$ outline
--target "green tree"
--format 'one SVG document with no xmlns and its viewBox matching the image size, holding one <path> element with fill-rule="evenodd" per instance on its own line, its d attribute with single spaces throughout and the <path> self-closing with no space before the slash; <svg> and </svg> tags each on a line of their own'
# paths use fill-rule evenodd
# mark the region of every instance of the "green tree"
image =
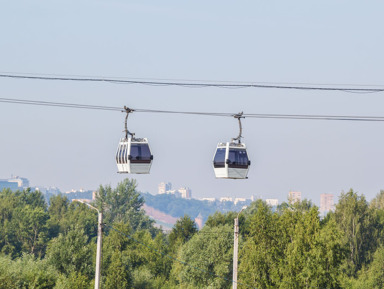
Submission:
<svg viewBox="0 0 384 289">
<path fill-rule="evenodd" d="M 54 289 L 66 289 L 70 288 L 83 289 L 90 289 L 94 286 L 90 286 L 90 282 L 87 277 L 78 272 L 71 272 L 68 277 L 62 274 L 61 273 Z"/>
<path fill-rule="evenodd" d="M 122 222 L 112 224 L 114 228 L 109 231 L 109 235 L 105 238 L 103 270 L 105 273 L 105 284 L 106 288 L 160 288 L 166 281 L 172 264 L 172 260 L 164 256 L 169 253 L 165 235 L 159 232 L 154 239 L 148 230 L 142 230 L 133 232 L 129 225 Z"/>
<path fill-rule="evenodd" d="M 0 251 L 13 257 L 20 256 L 22 249 L 21 250 L 22 245 L 17 236 L 17 227 L 13 221 L 13 216 L 16 209 L 20 204 L 20 200 L 10 189 L 5 189 L 0 192 Z"/>
<path fill-rule="evenodd" d="M 339 227 L 343 233 L 343 240 L 348 249 L 349 254 L 344 265 L 344 270 L 347 275 L 354 276 L 362 267 L 370 261 L 371 256 L 377 248 L 377 239 L 373 237 L 377 235 L 376 229 L 377 225 L 376 220 L 363 195 L 359 195 L 352 190 L 347 193 L 342 193 L 339 202 L 336 207 L 335 214 L 335 219 Z"/>
<path fill-rule="evenodd" d="M 14 219 L 15 224 L 17 227 L 17 235 L 22 244 L 24 251 L 39 256 L 43 255 L 45 248 L 48 230 L 47 225 L 47 221 L 49 217 L 48 213 L 38 206 L 33 208 L 31 205 L 25 205 L 27 206 L 15 208 Z"/>
<path fill-rule="evenodd" d="M 95 203 L 97 207 L 103 211 L 105 216 L 105 222 L 111 224 L 115 222 L 120 222 L 129 223 L 134 230 L 143 229 L 150 229 L 154 236 L 156 231 L 153 226 L 154 221 L 147 216 L 142 208 L 144 201 L 143 197 L 136 191 L 136 181 L 134 180 L 125 179 L 125 180 L 119 183 L 115 189 L 113 189 L 109 186 L 104 187 L 100 185 L 97 195 Z"/>
<path fill-rule="evenodd" d="M 20 256 L 22 252 L 33 253 L 40 256 L 44 254 L 45 246 L 47 235 L 47 221 L 49 217 L 46 211 L 46 205 L 41 193 L 28 190 L 13 192 L 9 190 L 3 190 L 0 194 L 0 245 L 1 251 L 14 257 Z"/>
<path fill-rule="evenodd" d="M 245 216 L 250 214 L 249 213 L 248 208 L 244 213 L 240 214 L 237 212 L 232 211 L 224 213 L 223 213 L 216 211 L 214 214 L 209 216 L 204 226 L 215 227 L 222 225 L 225 225 L 234 226 L 234 219 L 239 215 L 239 224 L 240 232 L 243 236 L 245 231 Z M 255 204 L 257 202 L 255 202 L 251 204 Z"/>
<path fill-rule="evenodd" d="M 340 266 L 345 258 L 346 252 L 342 239 L 343 234 L 338 227 L 334 219 L 332 219 L 323 226 L 321 228 L 319 234 L 315 234 L 315 239 L 309 254 L 309 258 L 307 262 L 307 270 L 309 270 L 308 276 L 313 276 L 313 279 L 310 280 L 311 286 L 316 286 L 320 288 L 340 288 L 339 273 L 340 275 Z"/>
<path fill-rule="evenodd" d="M 198 231 L 196 223 L 188 216 L 186 214 L 185 216 L 177 220 L 176 223 L 172 229 L 171 233 L 169 234 L 169 238 L 170 246 L 171 248 L 175 247 L 176 244 L 181 245 L 182 245 L 192 238 L 193 235 Z"/>
<path fill-rule="evenodd" d="M 0 289 L 27 288 L 53 288 L 56 282 L 58 273 L 54 267 L 50 266 L 46 260 L 35 259 L 33 255 L 25 254 L 20 258 L 13 260 L 10 257 L 0 256 Z"/>
<path fill-rule="evenodd" d="M 128 288 L 132 285 L 130 267 L 129 269 L 128 264 L 123 261 L 126 261 L 122 253 L 118 251 L 114 251 L 110 259 L 110 264 L 106 271 L 105 286 L 106 289 L 111 288 Z"/>
<path fill-rule="evenodd" d="M 377 194 L 375 198 L 370 202 L 370 207 L 376 209 L 384 210 L 384 190 L 381 190 L 379 194 Z"/>
<path fill-rule="evenodd" d="M 258 288 L 340 288 L 338 278 L 339 268 L 344 256 L 343 254 L 341 238 L 342 234 L 333 219 L 323 225 L 320 221 L 318 210 L 316 206 L 288 205 L 274 213 L 264 202 L 258 201 L 247 221 L 249 233 L 240 254 L 239 281 Z"/>
<path fill-rule="evenodd" d="M 48 223 L 49 227 L 49 234 L 50 238 L 52 238 L 56 237 L 59 233 L 63 233 L 67 228 L 67 226 L 63 224 L 65 221 L 70 203 L 70 202 L 66 196 L 58 195 L 50 197 L 50 205 L 48 209 L 49 219 Z"/>
<path fill-rule="evenodd" d="M 42 210 L 47 210 L 47 205 L 41 192 L 37 190 L 36 191 L 32 191 L 30 190 L 32 189 L 28 188 L 22 191 L 18 191 L 15 193 L 20 199 L 22 203 L 26 205 L 30 205 L 31 207 L 36 208 L 38 207 L 44 209 Z"/>
<path fill-rule="evenodd" d="M 52 264 L 59 272 L 68 276 L 74 272 L 79 273 L 92 279 L 93 273 L 93 263 L 92 259 L 94 248 L 96 246 L 90 246 L 93 244 L 88 244 L 88 236 L 85 235 L 84 230 L 76 226 L 72 228 L 64 234 L 59 234 L 59 236 L 50 241 L 47 251 L 47 258 L 50 264 Z"/>
<path fill-rule="evenodd" d="M 320 288 L 341 288 L 338 279 L 339 268 L 344 256 L 343 245 L 341 239 L 342 234 L 333 220 L 329 222 L 322 228 L 317 207 L 312 207 L 309 211 L 305 212 L 297 211 L 292 213 L 296 221 L 292 229 L 289 233 L 291 241 L 286 245 L 284 262 L 281 265 L 280 271 L 283 276 L 279 287 L 286 288 L 309 288 L 313 287 Z"/>
<path fill-rule="evenodd" d="M 112 224 L 115 230 L 111 230 L 104 240 L 103 253 L 103 267 L 102 274 L 104 275 L 103 282 L 106 289 L 111 288 L 128 288 L 132 286 L 132 265 L 129 261 L 127 248 L 133 242 L 126 236 L 131 233 L 132 229 L 126 224 L 120 222 Z"/>
<path fill-rule="evenodd" d="M 225 225 L 216 227 L 205 227 L 191 238 L 188 242 L 183 245 L 179 251 L 178 258 L 186 263 L 175 261 L 172 270 L 172 279 L 176 284 L 178 288 L 231 288 L 232 284 L 232 267 L 233 245 L 233 233 L 232 226 Z"/>
<path fill-rule="evenodd" d="M 280 226 L 278 214 L 273 213 L 268 205 L 260 200 L 254 203 L 252 210 L 253 214 L 249 218 L 247 222 L 249 225 L 249 235 L 239 256 L 240 262 L 238 278 L 239 282 L 243 282 L 247 284 L 251 284 L 259 288 L 275 288 L 279 284 L 280 278 L 279 269 L 280 261 L 284 256 L 284 249 L 286 245 L 284 238 L 286 234 L 282 234 L 282 229 Z"/>
<path fill-rule="evenodd" d="M 351 288 L 356 289 L 379 289 L 384 288 L 384 247 L 379 247 L 374 254 L 373 259 L 369 266 L 362 269 L 358 274 L 358 279 L 352 281 L 352 285 Z"/>
<path fill-rule="evenodd" d="M 64 217 L 60 223 L 60 232 L 66 232 L 70 229 L 75 226 L 84 230 L 84 234 L 88 236 L 90 240 L 97 236 L 97 225 L 98 219 L 97 210 L 91 209 L 86 205 L 78 202 L 72 202 L 69 206 L 67 211 Z"/>
<path fill-rule="evenodd" d="M 379 194 L 371 201 L 369 206 L 374 220 L 375 225 L 375 229 L 371 238 L 373 238 L 378 241 L 376 242 L 379 244 L 384 244 L 384 190 L 381 190 Z"/>
</svg>

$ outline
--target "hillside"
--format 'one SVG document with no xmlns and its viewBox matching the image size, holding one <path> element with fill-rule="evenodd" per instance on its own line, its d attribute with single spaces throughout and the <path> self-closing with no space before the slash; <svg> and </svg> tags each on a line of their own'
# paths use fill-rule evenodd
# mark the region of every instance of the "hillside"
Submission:
<svg viewBox="0 0 384 289">
<path fill-rule="evenodd" d="M 198 199 L 186 199 L 178 198 L 173 195 L 168 194 L 152 195 L 148 193 L 141 193 L 145 200 L 146 205 L 162 212 L 173 217 L 178 218 L 187 215 L 193 219 L 197 217 L 199 213 L 202 215 L 204 222 L 207 220 L 208 216 L 218 211 L 224 213 L 230 211 L 239 211 L 244 205 L 248 205 L 250 202 L 239 202 L 235 206 L 233 202 L 225 202 L 215 201 L 215 202 L 196 200 Z"/>
<path fill-rule="evenodd" d="M 171 229 L 176 222 L 178 218 L 174 217 L 171 216 L 154 208 L 149 206 L 146 204 L 144 204 L 143 207 L 147 215 L 156 221 L 156 224 L 160 225 L 165 229 Z"/>
</svg>

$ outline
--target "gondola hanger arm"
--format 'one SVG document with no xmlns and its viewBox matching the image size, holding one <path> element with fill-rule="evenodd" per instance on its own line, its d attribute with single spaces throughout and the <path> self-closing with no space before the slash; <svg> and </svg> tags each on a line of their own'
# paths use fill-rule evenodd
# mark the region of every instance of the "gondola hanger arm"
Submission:
<svg viewBox="0 0 384 289">
<path fill-rule="evenodd" d="M 240 142 L 241 144 L 242 133 L 242 129 L 241 118 L 246 118 L 243 116 L 243 112 L 240 112 L 240 113 L 233 115 L 233 117 L 238 119 L 239 127 L 239 134 L 236 138 L 232 138 L 232 142 L 236 141 L 237 139 L 239 144 Z"/>
<path fill-rule="evenodd" d="M 133 139 L 135 135 L 135 133 L 133 133 L 129 132 L 127 125 L 127 124 L 129 113 L 132 113 L 134 110 L 125 106 L 124 107 L 124 111 L 126 112 L 125 123 L 125 131 L 124 129 L 125 135 L 125 139 L 128 139 L 128 135 L 130 135 Z"/>
</svg>

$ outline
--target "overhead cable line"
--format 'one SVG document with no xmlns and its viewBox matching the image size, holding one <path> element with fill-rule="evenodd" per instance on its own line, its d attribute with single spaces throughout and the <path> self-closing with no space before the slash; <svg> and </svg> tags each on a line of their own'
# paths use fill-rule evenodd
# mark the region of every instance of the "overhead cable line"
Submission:
<svg viewBox="0 0 384 289">
<path fill-rule="evenodd" d="M 359 121 L 380 122 L 384 122 L 384 116 L 362 116 L 344 115 L 346 116 L 338 115 L 314 115 L 282 114 L 266 114 L 244 113 L 241 116 L 247 118 L 270 119 L 280 119 L 303 120 L 321 120 L 344 121 Z M 6 103 L 28 105 L 73 108 L 80 109 L 97 110 L 112 111 L 125 112 L 124 108 L 120 107 L 82 104 L 68 103 L 54 102 L 30 100 L 20 99 L 0 98 L 0 103 Z M 236 113 L 201 112 L 191 111 L 154 110 L 148 109 L 130 108 L 132 112 L 147 113 L 179 114 L 184 115 L 212 116 L 219 117 L 233 117 L 237 115 Z"/>
<path fill-rule="evenodd" d="M 195 266 L 188 263 L 184 261 L 178 259 L 159 250 L 147 245 L 131 236 L 122 232 L 110 225 L 106 224 L 105 223 L 106 226 L 120 234 L 141 245 L 153 251 L 158 254 L 171 259 L 178 262 L 183 265 L 189 266 L 191 268 L 199 271 L 205 273 L 207 273 L 212 276 L 216 278 L 219 278 L 232 283 L 237 283 L 237 284 L 251 288 L 258 289 L 245 283 L 237 282 L 229 278 L 225 277 Z"/>
<path fill-rule="evenodd" d="M 101 77 L 81 76 L 64 76 L 40 74 L 14 73 L 0 73 L 0 78 L 24 79 L 35 80 L 65 81 L 88 82 L 104 82 L 120 84 L 134 84 L 154 86 L 174 86 L 194 88 L 201 88 L 210 87 L 230 89 L 258 88 L 263 89 L 303 90 L 332 91 L 336 91 L 356 93 L 375 93 L 384 91 L 384 87 L 380 86 L 376 87 L 363 85 L 349 85 L 337 86 L 329 84 L 282 84 L 259 82 L 236 82 L 214 81 L 203 81 L 181 80 L 156 80 L 146 79 L 124 78 Z"/>
<path fill-rule="evenodd" d="M 99 106 L 93 105 L 76 104 L 70 103 L 51 102 L 43 101 L 28 100 L 20 99 L 0 98 L 0 102 L 4 103 L 21 104 L 28 105 L 45 106 L 62 107 L 69 108 L 88 109 L 101 110 L 118 111 L 122 111 L 122 108 L 118 107 Z"/>
</svg>

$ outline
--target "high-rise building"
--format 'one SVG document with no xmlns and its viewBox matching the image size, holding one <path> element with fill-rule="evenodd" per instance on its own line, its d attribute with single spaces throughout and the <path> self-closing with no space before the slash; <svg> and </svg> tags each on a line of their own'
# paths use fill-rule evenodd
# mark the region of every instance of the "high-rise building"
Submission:
<svg viewBox="0 0 384 289">
<path fill-rule="evenodd" d="M 13 176 L 7 181 L 17 183 L 19 188 L 25 188 L 29 187 L 29 180 L 25 178 L 22 178 L 18 176 L 13 177 Z"/>
<path fill-rule="evenodd" d="M 168 182 L 168 183 L 163 182 L 158 185 L 158 194 L 165 194 L 172 189 L 172 184 Z"/>
<path fill-rule="evenodd" d="M 179 194 L 180 192 L 181 198 L 187 199 L 191 199 L 192 195 L 191 189 L 186 187 L 184 187 L 179 189 L 178 190 Z"/>
<path fill-rule="evenodd" d="M 6 188 L 10 189 L 13 191 L 21 190 L 25 189 L 29 187 L 29 183 L 28 179 L 19 177 L 18 176 L 14 177 L 12 176 L 11 178 L 7 179 L 1 179 L 0 182 L 0 190 L 2 190 Z"/>
<path fill-rule="evenodd" d="M 324 193 L 320 195 L 320 213 L 325 214 L 323 215 L 327 214 L 330 211 L 334 210 L 334 195 L 332 194 L 328 194 Z"/>
<path fill-rule="evenodd" d="M 4 189 L 9 189 L 13 191 L 17 191 L 19 189 L 18 184 L 14 182 L 10 182 L 7 180 L 0 180 L 0 191 L 2 191 Z"/>
<path fill-rule="evenodd" d="M 290 191 L 289 194 L 288 200 L 290 204 L 293 204 L 297 202 L 301 202 L 301 192 Z"/>
</svg>

